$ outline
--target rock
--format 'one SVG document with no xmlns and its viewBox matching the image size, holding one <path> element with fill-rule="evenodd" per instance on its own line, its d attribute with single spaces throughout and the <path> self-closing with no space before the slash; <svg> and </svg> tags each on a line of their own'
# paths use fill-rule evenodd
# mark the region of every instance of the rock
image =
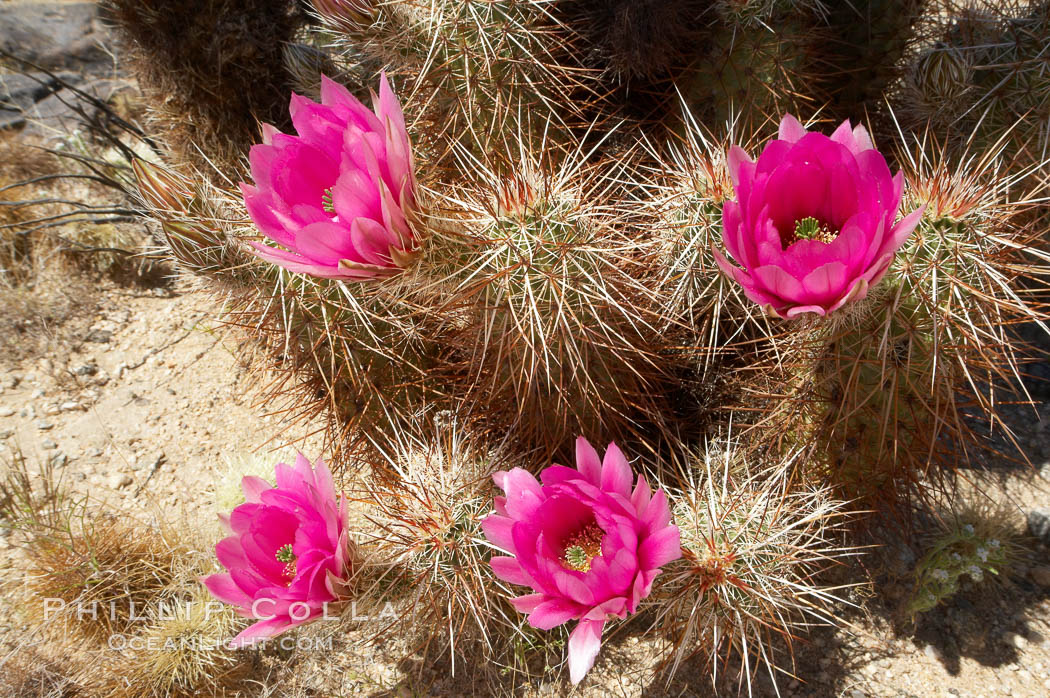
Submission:
<svg viewBox="0 0 1050 698">
<path fill-rule="evenodd" d="M 42 442 L 41 447 L 45 450 L 53 450 L 58 448 L 57 443 L 52 440 L 47 439 Z"/>
<path fill-rule="evenodd" d="M 943 660 L 943 656 L 941 652 L 938 648 L 931 644 L 927 644 L 923 650 L 924 654 L 930 659 L 937 661 Z"/>
<path fill-rule="evenodd" d="M 25 112 L 27 124 L 25 132 L 45 137 L 54 136 L 62 137 L 67 133 L 76 129 L 85 119 L 84 111 L 89 118 L 98 111 L 94 105 L 80 96 L 77 91 L 70 89 L 62 89 L 38 102 Z M 76 85 L 77 90 L 106 103 L 116 92 L 128 87 L 127 83 L 111 80 L 97 80 L 92 82 Z"/>
<path fill-rule="evenodd" d="M 31 399 L 39 399 L 45 395 L 45 391 L 41 388 L 37 388 L 31 392 Z"/>
<path fill-rule="evenodd" d="M 134 468 L 137 470 L 144 469 L 150 472 L 158 470 L 167 458 L 165 452 L 158 452 L 151 455 L 144 455 L 136 460 Z"/>
<path fill-rule="evenodd" d="M 30 419 L 34 419 L 36 415 L 35 410 L 31 404 L 19 411 L 19 416 L 24 417 Z"/>
<path fill-rule="evenodd" d="M 64 467 L 68 462 L 68 456 L 64 453 L 59 452 L 53 455 L 49 460 L 50 464 L 54 467 Z"/>
<path fill-rule="evenodd" d="M 85 450 L 85 455 L 89 457 L 98 457 L 102 455 L 102 450 L 96 447 L 92 447 Z"/>
<path fill-rule="evenodd" d="M 1001 639 L 1004 644 L 1019 650 L 1024 649 L 1027 645 L 1027 640 L 1022 636 L 1014 632 L 1010 632 L 1008 631 L 1001 636 Z"/>
<path fill-rule="evenodd" d="M 1044 588 L 1050 588 L 1050 567 L 1043 565 L 1034 566 L 1030 569 L 1028 574 L 1030 579 L 1035 583 Z"/>
<path fill-rule="evenodd" d="M 98 343 L 103 344 L 111 342 L 113 334 L 113 332 L 108 330 L 94 329 L 87 333 L 84 338 L 84 341 L 92 343 Z"/>
<path fill-rule="evenodd" d="M 105 29 L 97 19 L 97 9 L 94 2 L 59 3 L 55 2 L 4 3 L 4 9 L 0 16 L 0 48 L 47 69 L 66 68 L 102 67 L 111 61 L 98 42 L 105 37 Z"/>
<path fill-rule="evenodd" d="M 76 472 L 73 476 L 74 480 L 78 481 L 82 481 L 86 480 L 86 474 L 82 472 Z"/>
<path fill-rule="evenodd" d="M 54 425 L 49 422 L 45 420 L 38 420 L 36 424 L 37 429 L 41 431 L 47 431 L 52 429 Z"/>
<path fill-rule="evenodd" d="M 84 364 L 77 367 L 73 370 L 74 375 L 79 376 L 94 376 L 98 371 L 98 366 L 92 363 L 93 364 Z"/>
<path fill-rule="evenodd" d="M 4 429 L 0 431 L 0 440 L 5 440 L 11 438 L 15 433 L 13 429 Z"/>
<path fill-rule="evenodd" d="M 1028 530 L 1031 535 L 1037 538 L 1045 544 L 1050 545 L 1050 509 L 1043 507 L 1039 507 L 1029 511 L 1027 518 Z"/>
<path fill-rule="evenodd" d="M 133 480 L 131 476 L 127 474 L 115 474 L 110 478 L 109 485 L 111 489 L 116 490 L 122 489 L 132 484 Z"/>
<path fill-rule="evenodd" d="M 78 402 L 72 401 L 71 401 L 60 404 L 60 411 L 75 411 L 80 410 L 83 408 Z"/>
<path fill-rule="evenodd" d="M 8 407 L 0 408 L 0 417 L 9 417 L 15 415 L 15 409 Z"/>
</svg>

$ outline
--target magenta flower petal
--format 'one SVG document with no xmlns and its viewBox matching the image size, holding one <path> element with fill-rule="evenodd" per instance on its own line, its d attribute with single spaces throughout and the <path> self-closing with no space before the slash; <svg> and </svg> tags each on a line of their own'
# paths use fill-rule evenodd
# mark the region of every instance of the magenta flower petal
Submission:
<svg viewBox="0 0 1050 698">
<path fill-rule="evenodd" d="M 578 618 L 587 610 L 578 604 L 563 598 L 554 597 L 546 600 L 538 605 L 528 617 L 529 622 L 532 627 L 544 630 L 549 630 L 571 620 Z"/>
<path fill-rule="evenodd" d="M 737 197 L 723 206 L 723 244 L 737 266 L 715 249 L 715 261 L 723 272 L 742 287 L 747 297 L 778 317 L 794 317 L 807 313 L 824 315 L 865 297 L 869 287 L 884 276 L 895 252 L 904 244 L 922 217 L 923 209 L 915 210 L 894 225 L 901 199 L 903 181 L 900 173 L 892 175 L 883 155 L 874 149 L 866 128 L 845 122 L 830 136 L 809 132 L 792 115 L 784 115 L 779 128 L 779 138 L 769 143 L 754 164 L 743 150 L 733 145 L 727 159 Z"/>
<path fill-rule="evenodd" d="M 294 466 L 279 464 L 275 467 L 276 488 L 257 477 L 245 477 L 241 483 L 248 501 L 234 509 L 228 518 L 232 535 L 216 544 L 216 557 L 228 573 L 212 575 L 201 581 L 217 599 L 236 606 L 239 614 L 259 620 L 232 640 L 231 646 L 240 647 L 274 635 L 318 617 L 323 613 L 325 604 L 339 602 L 351 572 L 345 496 L 337 498 L 330 472 L 322 460 L 313 465 L 300 454 Z"/>
<path fill-rule="evenodd" d="M 625 456 L 615 444 L 610 444 L 605 454 L 602 466 L 601 483 L 601 489 L 607 492 L 614 492 L 628 496 L 632 485 L 633 474 Z"/>
<path fill-rule="evenodd" d="M 596 486 L 600 484 L 601 476 L 601 461 L 594 447 L 583 437 L 579 437 L 576 442 L 576 449 L 577 469 L 584 480 Z"/>
<path fill-rule="evenodd" d="M 237 649 L 249 646 L 259 641 L 274 637 L 298 624 L 283 618 L 276 617 L 271 619 L 252 624 L 240 633 L 227 644 L 230 649 Z"/>
<path fill-rule="evenodd" d="M 779 140 L 789 143 L 795 143 L 805 136 L 807 132 L 805 128 L 793 115 L 785 114 L 779 126 L 779 131 L 778 136 Z"/>
<path fill-rule="evenodd" d="M 545 594 L 531 594 L 510 599 L 510 602 L 515 609 L 522 613 L 527 614 L 535 610 L 535 608 L 547 598 Z"/>
<path fill-rule="evenodd" d="M 601 638 L 604 627 L 605 620 L 588 620 L 580 621 L 570 635 L 568 647 L 570 674 L 570 679 L 574 684 L 578 684 L 593 666 L 601 646 Z"/>
<path fill-rule="evenodd" d="M 416 189 L 411 147 L 400 105 L 383 74 L 374 111 L 368 109 L 345 88 L 322 75 L 321 104 L 293 93 L 289 107 L 297 136 L 278 133 L 271 127 L 264 130 L 264 144 L 252 147 L 249 156 L 254 186 L 241 184 L 247 212 L 263 235 L 279 245 L 281 249 L 253 243 L 257 256 L 291 271 L 323 278 L 363 280 L 388 276 L 410 262 L 418 251 L 418 238 L 411 225 L 415 219 Z"/>
<path fill-rule="evenodd" d="M 513 557 L 495 556 L 490 563 L 496 576 L 509 583 L 530 587 L 536 592 L 510 600 L 518 612 L 527 613 L 533 627 L 548 629 L 574 619 L 579 621 L 570 638 L 569 658 L 571 679 L 577 683 L 594 663 L 606 618 L 635 612 L 639 601 L 647 596 L 662 564 L 681 556 L 678 527 L 672 526 L 670 508 L 663 490 L 652 492 L 642 476 L 635 481 L 627 458 L 615 444 L 610 444 L 603 457 L 582 437 L 576 441 L 576 469 L 553 464 L 542 472 L 539 481 L 521 468 L 495 474 L 494 481 L 507 495 L 496 499 L 496 511 L 481 523 L 487 539 Z"/>
<path fill-rule="evenodd" d="M 243 605 L 250 604 L 251 598 L 238 586 L 234 582 L 229 574 L 214 574 L 204 578 L 203 582 L 213 596 L 223 602 L 236 605 Z"/>
</svg>

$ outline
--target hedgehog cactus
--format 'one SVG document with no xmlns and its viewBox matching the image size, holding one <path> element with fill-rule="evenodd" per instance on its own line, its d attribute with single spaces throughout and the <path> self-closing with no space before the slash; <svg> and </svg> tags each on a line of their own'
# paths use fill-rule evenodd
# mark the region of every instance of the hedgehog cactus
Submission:
<svg viewBox="0 0 1050 698">
<path fill-rule="evenodd" d="M 812 445 L 814 458 L 851 497 L 864 497 L 895 508 L 913 495 L 923 499 L 932 483 L 950 483 L 952 469 L 974 456 L 984 439 L 967 424 L 963 411 L 975 411 L 994 421 L 998 392 L 1009 390 L 1010 378 L 1019 375 L 1018 348 L 1009 328 L 1017 323 L 1043 318 L 1042 311 L 1015 288 L 1021 275 L 1040 272 L 1042 255 L 1028 248 L 1034 234 L 1025 223 L 1029 200 L 1010 201 L 1006 194 L 1019 177 L 1004 176 L 994 156 L 981 161 L 967 160 L 955 170 L 947 159 L 905 154 L 910 205 L 926 204 L 926 213 L 911 239 L 903 246 L 880 290 L 833 323 L 796 328 L 804 349 L 795 370 L 806 376 L 799 384 L 797 411 L 788 419 L 800 428 L 799 437 Z"/>
<path fill-rule="evenodd" d="M 451 343 L 463 365 L 464 389 L 470 409 L 484 416 L 498 416 L 498 425 L 514 425 L 514 435 L 526 444 L 554 449 L 562 447 L 577 433 L 616 433 L 642 418 L 658 419 L 659 389 L 663 371 L 656 359 L 657 336 L 650 329 L 652 292 L 637 280 L 639 263 L 633 258 L 639 245 L 605 206 L 602 191 L 614 174 L 605 173 L 605 181 L 589 168 L 569 161 L 553 173 L 526 162 L 505 179 L 490 172 L 487 185 L 460 197 L 466 234 L 433 238 L 422 264 L 431 264 L 445 287 L 445 308 L 458 316 Z"/>
<path fill-rule="evenodd" d="M 456 144 L 483 154 L 518 133 L 542 128 L 552 121 L 564 126 L 580 123 L 587 102 L 586 77 L 566 42 L 569 34 L 553 15 L 554 0 L 496 0 L 484 2 L 463 2 L 459 0 L 388 0 L 370 3 L 369 15 L 354 8 L 362 3 L 322 2 L 317 6 L 323 18 L 334 17 L 337 27 L 341 21 L 344 28 L 335 41 L 354 61 L 361 55 L 376 57 L 393 75 L 402 76 L 409 93 L 421 95 L 419 119 L 425 124 L 423 146 L 442 163 Z"/>
<path fill-rule="evenodd" d="M 915 56 L 896 105 L 909 126 L 919 127 L 929 122 L 943 139 L 962 144 L 975 140 L 982 148 L 995 149 L 1000 138 L 1007 146 L 1007 152 L 1026 166 L 1039 166 L 1044 163 L 1050 142 L 1050 81 L 1046 69 L 1046 45 L 1050 37 L 1050 4 L 1042 0 L 1013 0 L 1009 2 L 977 2 L 928 18 L 926 30 L 936 41 Z"/>
<path fill-rule="evenodd" d="M 658 626 L 673 639 L 666 662 L 670 679 L 686 658 L 706 652 L 716 683 L 721 669 L 735 657 L 743 663 L 738 690 L 748 686 L 756 673 L 765 669 L 776 684 L 780 651 L 786 643 L 789 655 L 797 630 L 809 625 L 836 624 L 832 606 L 837 602 L 836 589 L 823 585 L 818 574 L 830 564 L 842 564 L 861 551 L 842 546 L 836 539 L 848 521 L 845 505 L 827 487 L 791 487 L 790 474 L 802 454 L 790 454 L 764 471 L 748 465 L 741 449 L 732 440 L 706 444 L 706 453 L 692 464 L 697 472 L 685 479 L 686 490 L 677 495 L 672 513 L 681 533 L 683 558 L 667 566 L 667 581 L 659 592 Z"/>
<path fill-rule="evenodd" d="M 209 74 L 175 80 L 164 65 L 142 72 L 147 86 L 179 93 L 164 108 L 202 125 L 198 146 L 216 166 L 206 174 L 136 161 L 137 196 L 181 268 L 221 291 L 226 320 L 262 342 L 273 377 L 263 397 L 290 418 L 321 418 L 328 432 L 325 455 L 337 478 L 360 477 L 356 504 L 366 510 L 361 577 L 424 614 L 443 647 L 503 663 L 508 652 L 558 636 L 533 628 L 524 633 L 509 600 L 517 592 L 491 572 L 482 522 L 490 512 L 496 455 L 528 499 L 539 468 L 570 456 L 575 437 L 621 444 L 666 487 L 684 551 L 642 595 L 677 645 L 672 668 L 692 652 L 743 660 L 742 683 L 751 680 L 755 659 L 776 664 L 770 638 L 789 643 L 810 621 L 834 622 L 823 564 L 846 553 L 832 536 L 848 499 L 878 514 L 907 514 L 937 491 L 955 489 L 954 469 L 984 443 L 968 415 L 995 421 L 999 395 L 1022 375 L 1012 324 L 1048 318 L 1026 286 L 1050 274 L 1050 257 L 1033 246 L 1047 225 L 1036 215 L 1050 86 L 1041 67 L 1048 29 L 1046 2 L 960 9 L 950 1 L 874 0 L 837 5 L 815 0 L 688 0 L 657 3 L 584 0 L 312 0 L 313 26 L 267 47 L 258 66 L 271 79 L 250 80 L 226 116 L 196 98 Z M 537 547 L 563 581 L 592 573 L 605 552 L 594 530 L 552 531 L 566 540 L 525 542 L 497 534 L 499 547 L 527 557 Z M 595 659 L 597 626 L 569 646 L 574 681 Z M 291 101 L 291 127 L 245 136 L 240 109 L 246 99 L 253 119 L 280 121 Z M 135 37 L 144 17 L 129 9 L 115 18 Z M 172 52 L 164 42 L 139 54 L 148 64 Z M 614 491 L 602 505 L 622 515 L 628 502 Z M 536 532 L 534 509 L 523 505 L 521 529 Z M 536 623 L 588 616 L 576 607 Z M 606 487 L 574 480 L 585 499 Z M 257 96 L 279 88 L 281 109 Z M 176 155 L 184 146 L 165 131 L 161 138 Z M 373 110 L 358 101 L 379 84 Z M 536 566 L 536 588 L 555 590 Z M 503 561 L 504 581 L 524 580 Z M 588 621 L 627 610 L 614 604 Z M 281 11 L 284 32 L 299 14 Z M 312 97 L 291 96 L 293 82 Z M 242 44 L 257 37 L 247 22 Z"/>
</svg>

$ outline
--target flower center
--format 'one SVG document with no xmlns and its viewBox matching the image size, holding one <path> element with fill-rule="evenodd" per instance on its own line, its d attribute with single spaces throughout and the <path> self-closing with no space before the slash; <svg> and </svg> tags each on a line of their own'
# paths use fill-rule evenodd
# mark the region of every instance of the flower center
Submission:
<svg viewBox="0 0 1050 698">
<path fill-rule="evenodd" d="M 807 217 L 797 221 L 790 240 L 786 241 L 785 247 L 801 239 L 816 240 L 826 243 L 832 242 L 837 236 L 838 232 L 831 229 L 828 225 L 823 223 L 815 217 Z"/>
<path fill-rule="evenodd" d="M 591 565 L 591 561 L 596 557 L 601 557 L 601 546 L 603 531 L 596 523 L 591 523 L 567 540 L 564 547 L 563 560 L 564 565 L 570 569 L 582 572 L 589 572 Z"/>
<path fill-rule="evenodd" d="M 282 574 L 290 579 L 295 577 L 296 571 L 296 557 L 293 551 L 293 546 L 289 543 L 278 549 L 275 554 L 275 559 L 279 562 L 286 563 Z"/>
<path fill-rule="evenodd" d="M 324 191 L 322 198 L 322 208 L 328 213 L 334 215 L 335 213 L 334 205 L 332 197 L 333 188 L 329 188 Z"/>
</svg>

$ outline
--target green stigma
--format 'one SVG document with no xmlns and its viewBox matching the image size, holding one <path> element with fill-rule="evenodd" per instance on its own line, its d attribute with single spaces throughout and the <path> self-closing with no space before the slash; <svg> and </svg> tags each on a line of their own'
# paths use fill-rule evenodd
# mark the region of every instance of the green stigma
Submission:
<svg viewBox="0 0 1050 698">
<path fill-rule="evenodd" d="M 292 544 L 287 544 L 278 549 L 275 555 L 276 560 L 280 562 L 287 563 L 293 562 L 297 559 L 293 552 L 293 548 Z"/>
<path fill-rule="evenodd" d="M 583 572 L 589 571 L 590 565 L 590 561 L 587 553 L 582 546 L 570 546 L 565 550 L 564 557 L 566 564 L 573 569 Z"/>
<path fill-rule="evenodd" d="M 292 544 L 286 544 L 277 550 L 275 554 L 276 560 L 285 564 L 283 572 L 285 577 L 294 578 L 296 574 L 296 557 L 294 553 Z"/>
<path fill-rule="evenodd" d="M 325 211 L 330 214 L 335 214 L 334 204 L 332 198 L 332 188 L 327 188 L 324 192 L 322 199 L 322 206 Z"/>
<path fill-rule="evenodd" d="M 824 233 L 819 220 L 813 217 L 808 217 L 797 221 L 794 232 L 796 239 L 814 239 Z"/>
</svg>

